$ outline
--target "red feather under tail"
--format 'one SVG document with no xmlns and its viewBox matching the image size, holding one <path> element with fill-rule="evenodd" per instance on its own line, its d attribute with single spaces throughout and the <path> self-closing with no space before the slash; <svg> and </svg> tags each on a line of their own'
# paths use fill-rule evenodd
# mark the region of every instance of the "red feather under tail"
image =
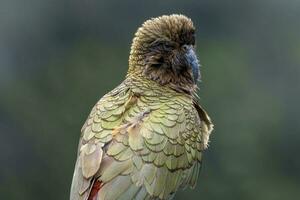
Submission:
<svg viewBox="0 0 300 200">
<path fill-rule="evenodd" d="M 96 180 L 93 185 L 89 196 L 88 200 L 97 200 L 98 193 L 102 187 L 103 185 L 101 181 L 97 180 Z"/>
</svg>

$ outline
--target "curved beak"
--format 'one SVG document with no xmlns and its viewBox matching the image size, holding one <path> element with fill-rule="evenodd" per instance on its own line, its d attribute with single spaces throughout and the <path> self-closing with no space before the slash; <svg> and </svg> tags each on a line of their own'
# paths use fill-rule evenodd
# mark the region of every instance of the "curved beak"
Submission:
<svg viewBox="0 0 300 200">
<path fill-rule="evenodd" d="M 200 66 L 199 61 L 196 55 L 193 47 L 191 46 L 189 46 L 185 55 L 187 61 L 192 70 L 194 82 L 196 84 L 200 77 Z"/>
</svg>

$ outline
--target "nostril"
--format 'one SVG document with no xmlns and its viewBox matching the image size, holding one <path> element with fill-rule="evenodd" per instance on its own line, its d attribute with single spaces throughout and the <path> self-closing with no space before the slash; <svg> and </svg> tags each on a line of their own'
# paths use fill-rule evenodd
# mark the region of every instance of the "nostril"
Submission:
<svg viewBox="0 0 300 200">
<path fill-rule="evenodd" d="M 183 50 L 187 51 L 189 49 L 189 45 L 184 45 L 182 46 Z"/>
</svg>

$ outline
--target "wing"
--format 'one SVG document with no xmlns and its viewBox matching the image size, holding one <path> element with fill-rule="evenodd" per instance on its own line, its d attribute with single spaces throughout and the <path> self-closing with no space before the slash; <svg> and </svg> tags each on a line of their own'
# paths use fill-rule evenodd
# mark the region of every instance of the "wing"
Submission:
<svg viewBox="0 0 300 200">
<path fill-rule="evenodd" d="M 122 123 L 122 118 L 123 114 L 130 105 L 133 97 L 131 96 L 128 88 L 123 84 L 122 84 L 111 92 L 106 95 L 95 105 L 90 114 L 83 127 L 78 149 L 78 155 L 73 176 L 70 197 L 71 200 L 87 200 L 91 189 L 91 186 L 95 180 L 95 175 L 99 170 L 101 163 L 103 164 L 103 160 L 106 146 L 112 141 L 112 130 L 117 127 Z"/>
<path fill-rule="evenodd" d="M 200 118 L 190 99 L 181 96 L 176 98 L 172 97 L 175 101 L 170 101 L 170 98 L 163 95 L 154 97 L 135 93 L 130 90 L 125 89 L 124 95 L 117 94 L 106 97 L 96 105 L 82 130 L 83 134 L 73 180 L 71 195 L 71 199 L 87 199 L 89 195 L 92 183 L 95 179 L 101 183 L 101 188 L 96 199 L 118 200 L 147 199 L 171 199 L 178 188 L 188 185 L 194 186 L 197 180 L 198 174 L 200 169 L 202 152 L 205 147 L 203 137 L 208 129 L 205 129 L 206 124 Z"/>
</svg>

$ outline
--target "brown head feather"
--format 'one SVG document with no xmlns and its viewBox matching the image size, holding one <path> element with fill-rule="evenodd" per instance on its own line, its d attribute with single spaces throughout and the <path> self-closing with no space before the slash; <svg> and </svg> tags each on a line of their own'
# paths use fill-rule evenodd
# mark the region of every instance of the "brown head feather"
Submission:
<svg viewBox="0 0 300 200">
<path fill-rule="evenodd" d="M 195 29 L 191 20 L 183 15 L 171 15 L 167 16 L 162 16 L 148 20 L 138 29 L 133 40 L 130 54 L 128 76 L 131 77 L 145 77 L 157 82 L 162 85 L 168 85 L 177 90 L 192 93 L 196 87 L 191 67 L 188 67 L 187 61 L 185 55 L 187 50 L 187 46 L 194 48 L 195 42 Z"/>
</svg>

